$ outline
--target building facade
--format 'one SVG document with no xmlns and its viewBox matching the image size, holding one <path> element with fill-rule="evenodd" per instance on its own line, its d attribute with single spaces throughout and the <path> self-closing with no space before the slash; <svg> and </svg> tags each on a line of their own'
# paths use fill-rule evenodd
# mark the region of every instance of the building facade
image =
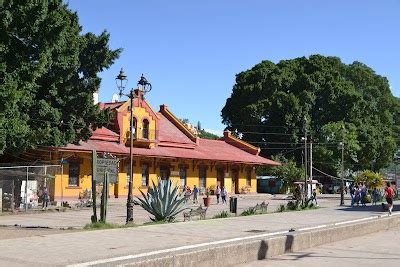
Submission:
<svg viewBox="0 0 400 267">
<path fill-rule="evenodd" d="M 276 166 L 280 163 L 259 156 L 260 149 L 232 136 L 229 131 L 225 131 L 223 137 L 219 140 L 211 140 L 199 138 L 193 133 L 177 118 L 171 113 L 166 105 L 161 105 L 158 113 L 153 110 L 144 99 L 140 90 L 136 90 L 136 96 L 133 109 L 134 132 L 133 137 L 133 195 L 140 195 L 140 190 L 145 192 L 149 186 L 161 179 L 170 179 L 183 188 L 185 185 L 191 188 L 195 185 L 203 190 L 207 188 L 214 189 L 217 185 L 225 187 L 229 193 L 255 193 L 257 185 L 255 172 L 256 166 Z M 74 198 L 87 189 L 91 189 L 92 173 L 92 151 L 96 151 L 100 157 L 104 154 L 111 155 L 119 160 L 117 182 L 110 185 L 110 195 L 117 197 L 122 197 L 128 194 L 130 156 L 129 152 L 130 144 L 130 100 L 125 102 L 99 103 L 101 109 L 109 108 L 115 116 L 111 128 L 97 128 L 89 140 L 56 148 L 50 148 L 48 160 L 54 161 L 63 159 L 63 167 L 61 172 L 55 175 L 55 179 L 49 184 L 50 197 L 56 200 Z"/>
</svg>

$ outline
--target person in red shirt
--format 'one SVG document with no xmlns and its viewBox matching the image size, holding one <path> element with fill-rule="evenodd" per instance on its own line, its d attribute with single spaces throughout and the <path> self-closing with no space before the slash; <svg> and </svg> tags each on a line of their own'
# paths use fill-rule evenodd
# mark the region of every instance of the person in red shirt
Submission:
<svg viewBox="0 0 400 267">
<path fill-rule="evenodd" d="M 392 213 L 393 203 L 394 191 L 390 184 L 390 182 L 387 182 L 385 190 L 385 197 L 388 204 L 389 215 L 390 217 Z"/>
</svg>

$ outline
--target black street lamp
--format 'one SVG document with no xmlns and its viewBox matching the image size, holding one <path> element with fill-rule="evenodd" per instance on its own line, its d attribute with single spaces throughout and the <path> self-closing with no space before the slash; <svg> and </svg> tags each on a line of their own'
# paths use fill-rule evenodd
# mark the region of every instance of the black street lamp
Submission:
<svg viewBox="0 0 400 267">
<path fill-rule="evenodd" d="M 130 153 L 130 174 L 128 188 L 127 207 L 127 211 L 126 224 L 133 222 L 133 164 L 133 152 L 132 154 L 133 146 L 133 140 L 135 129 L 133 118 L 134 102 L 134 98 L 139 96 L 135 95 L 135 90 L 132 88 L 127 95 L 124 91 L 128 80 L 126 75 L 124 73 L 122 67 L 120 72 L 116 79 L 117 86 L 119 90 L 119 96 L 125 96 L 129 97 L 130 101 L 130 150 L 129 155 Z M 141 78 L 138 82 L 138 87 L 140 84 L 139 90 L 144 94 L 152 90 L 152 86 L 151 85 L 142 74 Z"/>
</svg>

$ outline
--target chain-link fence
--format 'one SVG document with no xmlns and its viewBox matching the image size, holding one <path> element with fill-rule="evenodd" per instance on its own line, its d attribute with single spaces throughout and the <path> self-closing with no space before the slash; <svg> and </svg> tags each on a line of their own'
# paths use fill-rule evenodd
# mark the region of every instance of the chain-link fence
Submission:
<svg viewBox="0 0 400 267">
<path fill-rule="evenodd" d="M 61 165 L 36 165 L 34 166 L 20 166 L 0 167 L 0 206 L 3 211 L 12 211 L 17 210 L 26 211 L 30 209 L 41 208 L 43 203 L 47 204 L 51 204 L 52 200 L 49 196 L 54 195 L 53 189 L 54 191 L 55 174 L 60 172 Z"/>
</svg>

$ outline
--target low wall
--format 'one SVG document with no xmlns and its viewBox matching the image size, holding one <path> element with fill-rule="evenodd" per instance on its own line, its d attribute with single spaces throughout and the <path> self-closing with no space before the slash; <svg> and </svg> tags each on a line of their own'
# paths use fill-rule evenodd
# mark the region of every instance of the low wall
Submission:
<svg viewBox="0 0 400 267">
<path fill-rule="evenodd" d="M 390 217 L 381 217 L 371 218 L 364 220 L 354 220 L 353 222 L 339 223 L 332 225 L 316 227 L 313 229 L 301 229 L 271 237 L 262 237 L 240 242 L 240 240 L 222 245 L 212 245 L 205 247 L 194 249 L 178 250 L 169 254 L 163 254 L 149 253 L 150 255 L 119 262 L 119 266 L 144 266 L 148 267 L 165 266 L 212 266 L 231 265 L 265 259 L 271 257 L 287 253 L 300 251 L 317 246 L 342 240 L 354 237 L 351 233 L 355 233 L 359 236 L 370 234 L 400 226 L 400 216 L 394 216 Z"/>
</svg>

